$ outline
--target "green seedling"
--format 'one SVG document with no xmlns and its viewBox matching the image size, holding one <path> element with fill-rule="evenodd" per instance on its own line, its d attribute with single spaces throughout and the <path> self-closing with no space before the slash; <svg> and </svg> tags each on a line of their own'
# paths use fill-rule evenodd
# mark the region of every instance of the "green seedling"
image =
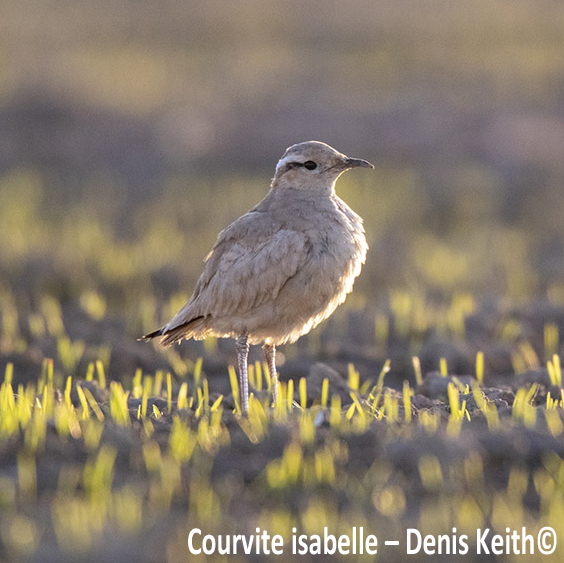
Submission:
<svg viewBox="0 0 564 563">
<path fill-rule="evenodd" d="M 195 412 L 195 416 L 198 418 L 202 417 L 204 413 L 205 405 L 205 401 L 204 394 L 200 386 L 197 388 L 198 404 Z"/>
<path fill-rule="evenodd" d="M 233 397 L 235 405 L 235 413 L 240 415 L 241 411 L 239 395 L 239 386 L 236 372 L 234 367 L 230 365 L 228 369 L 229 376 L 231 387 Z"/>
<path fill-rule="evenodd" d="M 88 381 L 93 381 L 95 369 L 95 365 L 92 362 L 88 364 L 87 371 L 85 376 L 85 380 Z"/>
<path fill-rule="evenodd" d="M 258 392 L 262 391 L 263 387 L 263 374 L 262 365 L 260 361 L 256 361 L 255 364 L 254 368 L 255 374 L 255 387 Z"/>
<path fill-rule="evenodd" d="M 425 428 L 426 432 L 431 435 L 435 434 L 438 430 L 439 426 L 440 417 L 439 413 L 427 410 L 423 410 L 420 414 L 418 418 L 419 424 Z"/>
<path fill-rule="evenodd" d="M 199 387 L 202 376 L 202 370 L 203 358 L 199 357 L 196 361 L 193 374 L 194 382 L 196 387 Z"/>
<path fill-rule="evenodd" d="M 552 386 L 562 387 L 562 376 L 560 359 L 558 355 L 554 354 L 552 357 L 552 361 L 549 360 L 547 363 L 547 368 L 550 380 Z"/>
<path fill-rule="evenodd" d="M 169 437 L 169 444 L 168 451 L 174 459 L 180 463 L 184 463 L 188 462 L 192 455 L 197 443 L 197 434 L 193 432 L 189 425 L 180 420 L 179 416 L 173 415 L 171 431 Z"/>
<path fill-rule="evenodd" d="M 83 388 L 79 385 L 77 385 L 76 389 L 82 409 L 82 418 L 84 419 L 88 419 L 90 410 L 88 405 L 88 401 L 84 392 Z"/>
<path fill-rule="evenodd" d="M 551 434 L 555 437 L 561 436 L 564 431 L 564 425 L 561 418 L 559 410 L 563 407 L 560 401 L 559 406 L 550 408 L 547 405 L 547 409 L 545 413 L 545 418 L 547 427 Z"/>
<path fill-rule="evenodd" d="M 152 394 L 157 397 L 161 396 L 164 374 L 162 370 L 157 370 L 155 376 L 153 385 Z"/>
<path fill-rule="evenodd" d="M 145 376 L 143 383 L 143 391 L 141 399 L 141 418 L 144 419 L 147 417 L 147 410 L 148 400 L 151 393 L 151 390 L 153 386 L 152 378 L 149 376 Z"/>
<path fill-rule="evenodd" d="M 204 412 L 209 415 L 209 400 L 210 402 L 209 393 L 209 384 L 207 378 L 203 378 L 202 382 L 202 386 L 203 404 Z"/>
<path fill-rule="evenodd" d="M 269 486 L 274 489 L 281 488 L 285 488 L 296 484 L 303 470 L 303 454 L 301 446 L 295 442 L 291 442 L 285 449 L 281 458 L 271 461 L 266 468 L 266 476 Z"/>
<path fill-rule="evenodd" d="M 471 388 L 474 399 L 478 407 L 485 417 L 486 418 L 489 429 L 493 431 L 499 429 L 500 423 L 498 413 L 495 405 L 487 400 L 480 387 L 476 382 L 473 382 Z"/>
<path fill-rule="evenodd" d="M 348 367 L 348 382 L 349 388 L 355 391 L 359 391 L 359 382 L 360 376 L 359 372 L 355 369 L 353 364 L 349 362 Z"/>
<path fill-rule="evenodd" d="M 528 427 L 534 427 L 536 424 L 536 410 L 532 403 L 533 398 L 536 393 L 538 387 L 537 384 L 533 384 L 528 390 L 524 388 L 519 388 L 515 395 L 512 412 L 512 418 L 517 421 L 520 421 Z"/>
<path fill-rule="evenodd" d="M 287 403 L 287 411 L 290 412 L 292 411 L 294 398 L 294 383 L 293 379 L 288 380 L 286 397 Z"/>
<path fill-rule="evenodd" d="M 418 466 L 419 468 L 419 472 L 423 486 L 428 490 L 437 490 L 443 485 L 443 474 L 440 462 L 434 455 L 423 455 L 419 460 Z"/>
<path fill-rule="evenodd" d="M 307 383 L 305 377 L 301 377 L 299 381 L 299 387 L 300 405 L 301 407 L 304 412 L 307 407 Z"/>
<path fill-rule="evenodd" d="M 392 394 L 390 390 L 386 390 L 384 394 L 383 405 L 381 412 L 386 418 L 389 423 L 397 423 L 399 420 L 399 405 L 398 400 L 396 396 Z"/>
<path fill-rule="evenodd" d="M 188 402 L 187 398 L 188 390 L 188 384 L 185 382 L 183 382 L 179 390 L 177 400 L 177 408 L 180 410 L 184 410 L 188 409 Z"/>
<path fill-rule="evenodd" d="M 255 366 L 250 364 L 248 366 L 248 381 L 250 388 L 255 389 L 257 388 L 257 384 L 255 374 Z"/>
<path fill-rule="evenodd" d="M 131 422 L 128 406 L 129 391 L 125 391 L 120 383 L 112 381 L 110 385 L 110 410 L 112 418 L 117 425 L 125 427 L 129 426 Z"/>
<path fill-rule="evenodd" d="M 103 431 L 104 427 L 103 423 L 95 419 L 89 419 L 88 421 L 84 422 L 82 426 L 83 430 L 82 434 L 83 434 L 84 443 L 87 450 L 90 452 L 96 451 L 98 449 L 100 441 Z"/>
<path fill-rule="evenodd" d="M 411 398 L 413 394 L 413 391 L 410 386 L 408 381 L 404 381 L 403 386 L 403 392 L 404 414 L 404 418 L 406 423 L 410 423 L 412 419 L 411 402 Z"/>
<path fill-rule="evenodd" d="M 559 348 L 559 328 L 557 324 L 553 323 L 546 323 L 544 326 L 544 350 L 545 358 L 552 358 L 558 354 Z"/>
<path fill-rule="evenodd" d="M 331 398 L 330 420 L 329 420 L 331 428 L 339 428 L 341 424 L 341 399 L 338 394 L 334 394 Z"/>
<path fill-rule="evenodd" d="M 385 375 L 389 372 L 390 368 L 390 360 L 388 359 L 384 364 L 379 374 L 376 385 L 372 389 L 367 401 L 374 415 L 378 407 L 384 384 Z"/>
<path fill-rule="evenodd" d="M 459 403 L 459 391 L 453 383 L 448 383 L 448 396 L 450 408 L 450 412 L 449 423 L 447 429 L 448 433 L 451 435 L 457 436 L 460 432 L 461 425 L 464 418 L 470 420 L 470 416 L 466 408 L 466 400 L 462 401 L 462 404 Z"/>
<path fill-rule="evenodd" d="M 167 382 L 166 380 L 167 388 L 167 410 L 169 414 L 172 412 L 172 377 L 170 372 L 167 372 Z"/>
<path fill-rule="evenodd" d="M 210 409 L 210 412 L 213 413 L 219 410 L 220 409 L 223 398 L 223 395 L 219 395 L 219 397 L 215 400 Z"/>
<path fill-rule="evenodd" d="M 141 368 L 138 368 L 136 371 L 132 381 L 132 391 L 131 393 L 134 398 L 137 399 L 141 398 L 143 393 L 143 384 L 142 386 L 143 377 Z"/>
<path fill-rule="evenodd" d="M 439 370 L 442 377 L 448 377 L 448 369 L 447 362 L 446 358 L 442 357 L 440 359 L 440 366 Z"/>
<path fill-rule="evenodd" d="M 96 400 L 89 389 L 83 388 L 82 390 L 88 403 L 88 404 L 94 413 L 96 417 L 99 421 L 104 421 L 104 415 L 98 404 Z"/>
<path fill-rule="evenodd" d="M 100 360 L 96 360 L 96 373 L 98 376 L 98 385 L 99 383 L 101 389 L 105 389 L 106 387 L 106 372 L 104 369 L 104 365 Z"/>
<path fill-rule="evenodd" d="M 419 386 L 423 384 L 423 379 L 421 365 L 419 357 L 413 355 L 412 359 L 412 363 L 414 371 L 416 384 Z"/>
<path fill-rule="evenodd" d="M 550 411 L 551 410 L 557 410 L 558 408 L 562 408 L 562 400 L 561 398 L 557 398 L 553 399 L 551 394 L 549 390 L 546 399 L 546 410 Z"/>
<path fill-rule="evenodd" d="M 477 352 L 475 366 L 476 378 L 479 384 L 482 385 L 484 376 L 484 355 L 482 351 Z"/>
</svg>

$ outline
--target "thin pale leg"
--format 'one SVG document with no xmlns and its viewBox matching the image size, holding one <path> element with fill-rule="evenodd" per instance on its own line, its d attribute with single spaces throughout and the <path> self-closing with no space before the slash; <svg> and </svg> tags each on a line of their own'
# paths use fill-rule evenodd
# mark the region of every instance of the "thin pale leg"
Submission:
<svg viewBox="0 0 564 563">
<path fill-rule="evenodd" d="M 274 345 L 270 345 L 264 344 L 263 348 L 269 372 L 271 382 L 272 390 L 272 404 L 276 405 L 278 393 L 278 379 L 276 369 L 276 365 L 275 354 L 276 350 Z"/>
<path fill-rule="evenodd" d="M 246 416 L 248 412 L 248 374 L 247 370 L 249 346 L 248 341 L 248 334 L 245 333 L 236 339 L 236 348 L 238 360 L 241 402 L 242 415 Z"/>
</svg>

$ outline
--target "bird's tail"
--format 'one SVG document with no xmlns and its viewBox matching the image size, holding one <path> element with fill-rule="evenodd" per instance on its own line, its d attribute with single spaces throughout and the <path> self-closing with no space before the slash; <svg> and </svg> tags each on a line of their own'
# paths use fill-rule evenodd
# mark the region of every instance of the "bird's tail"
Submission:
<svg viewBox="0 0 564 563">
<path fill-rule="evenodd" d="M 191 320 L 170 328 L 167 328 L 168 324 L 155 331 L 149 333 L 141 337 L 140 340 L 150 340 L 154 338 L 161 337 L 160 343 L 165 346 L 169 346 L 184 339 L 193 336 L 192 331 L 194 323 L 204 318 L 202 315 Z"/>
</svg>

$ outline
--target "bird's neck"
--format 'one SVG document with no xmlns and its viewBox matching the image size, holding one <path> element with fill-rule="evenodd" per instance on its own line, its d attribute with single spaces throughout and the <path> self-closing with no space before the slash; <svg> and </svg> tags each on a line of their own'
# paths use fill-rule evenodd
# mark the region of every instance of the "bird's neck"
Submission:
<svg viewBox="0 0 564 563">
<path fill-rule="evenodd" d="M 271 183 L 270 188 L 272 192 L 276 192 L 280 194 L 289 193 L 308 195 L 313 198 L 328 196 L 335 194 L 335 187 L 336 179 L 328 184 L 326 181 L 320 182 L 313 180 L 306 185 L 294 182 L 290 179 L 285 177 L 278 178 L 274 177 Z"/>
</svg>

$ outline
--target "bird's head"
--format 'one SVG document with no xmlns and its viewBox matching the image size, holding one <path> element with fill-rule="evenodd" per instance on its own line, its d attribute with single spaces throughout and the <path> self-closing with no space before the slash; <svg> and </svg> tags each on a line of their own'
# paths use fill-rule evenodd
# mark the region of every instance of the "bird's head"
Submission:
<svg viewBox="0 0 564 563">
<path fill-rule="evenodd" d="M 287 149 L 277 165 L 272 184 L 273 187 L 288 187 L 314 189 L 332 190 L 336 180 L 344 171 L 357 167 L 375 168 L 372 164 L 365 160 L 356 158 L 350 158 L 324 143 L 316 141 L 309 141 L 292 145 Z"/>
</svg>

